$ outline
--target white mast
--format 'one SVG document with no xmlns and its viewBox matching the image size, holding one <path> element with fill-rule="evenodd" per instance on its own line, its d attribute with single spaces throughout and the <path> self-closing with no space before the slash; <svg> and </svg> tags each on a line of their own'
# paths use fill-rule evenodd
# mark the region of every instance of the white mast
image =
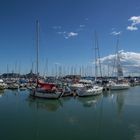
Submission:
<svg viewBox="0 0 140 140">
<path fill-rule="evenodd" d="M 95 32 L 95 82 L 97 80 L 98 72 L 98 65 L 99 67 L 100 72 L 99 70 L 100 73 L 101 78 L 102 76 L 101 66 L 100 57 L 99 48 L 98 39 L 96 31 Z"/>
<path fill-rule="evenodd" d="M 116 52 L 117 57 L 116 55 L 117 59 L 117 65 L 116 63 L 117 71 L 117 78 L 122 77 L 123 77 L 123 73 L 121 65 L 120 58 L 119 49 L 118 51 L 119 47 L 119 37 L 118 35 L 117 39 Z"/>
<path fill-rule="evenodd" d="M 39 70 L 38 72 L 39 68 L 38 70 L 39 64 L 39 22 L 40 21 L 36 20 L 36 50 L 37 48 L 36 54 L 36 58 L 37 56 L 36 61 L 36 67 L 37 79 L 38 81 L 39 74 Z"/>
</svg>

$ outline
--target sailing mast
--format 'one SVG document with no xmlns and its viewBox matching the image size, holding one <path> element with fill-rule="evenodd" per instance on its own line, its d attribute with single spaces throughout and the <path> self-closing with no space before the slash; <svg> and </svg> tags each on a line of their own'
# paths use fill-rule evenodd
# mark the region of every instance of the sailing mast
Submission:
<svg viewBox="0 0 140 140">
<path fill-rule="evenodd" d="M 9 78 L 8 74 L 9 76 L 9 67 L 7 63 L 7 78 L 6 76 L 7 80 Z"/>
<path fill-rule="evenodd" d="M 98 72 L 98 66 L 99 64 L 99 68 L 100 72 L 99 70 L 100 73 L 101 78 L 102 76 L 101 66 L 100 57 L 99 48 L 98 39 L 96 31 L 95 32 L 95 82 L 97 80 Z"/>
<path fill-rule="evenodd" d="M 37 80 L 38 82 L 39 74 L 39 69 L 38 71 L 39 63 L 39 22 L 40 21 L 36 20 L 36 68 Z"/>
<path fill-rule="evenodd" d="M 117 65 L 116 63 L 117 70 L 117 78 L 123 77 L 123 73 L 120 60 L 120 55 L 118 50 L 119 48 L 119 37 L 118 35 L 117 39 L 116 52 L 117 61 L 116 59 L 117 63 L 116 61 Z"/>
<path fill-rule="evenodd" d="M 45 79 L 47 75 L 48 77 L 48 59 L 46 59 L 45 66 L 44 67 L 44 71 L 43 76 Z"/>
</svg>

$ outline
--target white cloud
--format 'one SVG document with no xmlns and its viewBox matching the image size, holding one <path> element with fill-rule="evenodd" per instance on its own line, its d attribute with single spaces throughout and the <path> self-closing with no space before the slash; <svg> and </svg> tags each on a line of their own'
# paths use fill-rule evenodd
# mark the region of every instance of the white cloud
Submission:
<svg viewBox="0 0 140 140">
<path fill-rule="evenodd" d="M 61 32 L 56 32 L 60 35 L 64 35 L 62 36 L 66 39 L 70 39 L 69 38 L 78 36 L 78 33 L 76 32 L 68 32 L 65 31 Z"/>
<path fill-rule="evenodd" d="M 114 31 L 112 32 L 111 33 L 111 34 L 117 36 L 115 35 L 119 35 L 123 32 L 119 31 L 119 32 Z"/>
<path fill-rule="evenodd" d="M 127 30 L 134 31 L 138 30 L 139 29 L 135 26 L 131 26 L 133 25 L 129 26 L 128 25 Z"/>
<path fill-rule="evenodd" d="M 132 22 L 133 25 L 140 24 L 140 16 L 134 16 L 130 17 L 129 21 L 133 21 Z"/>
<path fill-rule="evenodd" d="M 131 52 L 127 52 L 121 51 L 119 52 L 120 54 L 122 67 L 126 75 L 127 72 L 127 74 L 130 73 L 128 74 L 133 73 L 139 73 L 140 76 L 140 53 Z M 114 54 L 110 54 L 112 55 L 109 55 L 105 57 L 101 58 L 101 63 L 106 66 L 109 65 L 111 67 L 113 67 L 115 58 L 116 58 L 116 55 Z"/>
<path fill-rule="evenodd" d="M 70 32 L 67 34 L 68 36 L 69 37 L 77 36 L 79 34 L 75 32 Z"/>
<path fill-rule="evenodd" d="M 78 36 L 78 33 L 74 32 L 70 32 L 65 34 L 64 33 L 64 37 L 65 39 L 69 39 L 69 38 Z"/>
<path fill-rule="evenodd" d="M 136 26 L 140 25 L 140 16 L 133 16 L 128 19 L 128 20 L 132 22 L 130 26 L 127 26 L 127 30 L 134 31 L 138 30 L 138 27 Z"/>
<path fill-rule="evenodd" d="M 87 25 L 81 24 L 78 26 L 78 28 L 73 31 L 69 32 L 65 30 L 65 32 L 62 27 L 63 26 L 53 26 L 52 29 L 53 29 L 57 32 L 56 33 L 62 36 L 66 39 L 67 39 L 78 36 L 80 32 L 84 30 L 86 26 Z"/>
</svg>

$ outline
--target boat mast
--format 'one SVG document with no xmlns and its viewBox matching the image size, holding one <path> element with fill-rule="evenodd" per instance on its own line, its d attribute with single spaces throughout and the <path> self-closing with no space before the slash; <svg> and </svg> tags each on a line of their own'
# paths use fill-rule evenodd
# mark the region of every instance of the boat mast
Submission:
<svg viewBox="0 0 140 140">
<path fill-rule="evenodd" d="M 37 79 L 38 81 L 39 73 L 38 69 L 39 65 L 39 22 L 40 21 L 36 20 L 36 69 Z"/>
<path fill-rule="evenodd" d="M 98 72 L 97 69 L 98 71 L 97 66 L 97 52 L 96 54 L 97 48 L 97 39 L 96 30 L 95 33 L 95 82 L 97 79 L 97 74 Z"/>
<path fill-rule="evenodd" d="M 100 57 L 99 48 L 98 39 L 96 31 L 95 32 L 95 82 L 97 80 L 98 70 L 98 66 L 99 64 L 99 68 L 100 72 L 99 70 L 100 73 L 101 78 L 102 76 L 101 66 Z"/>
<path fill-rule="evenodd" d="M 8 74 L 9 76 L 9 67 L 7 63 L 7 79 L 9 78 Z"/>
<path fill-rule="evenodd" d="M 123 77 L 123 73 L 120 60 L 120 55 L 118 50 L 119 48 L 119 37 L 118 35 L 117 40 L 116 51 L 117 57 L 116 55 L 117 59 L 117 65 L 116 63 L 117 67 L 117 78 L 122 77 Z"/>
<path fill-rule="evenodd" d="M 44 70 L 44 77 L 46 78 L 47 75 L 48 77 L 48 59 L 46 57 L 46 60 Z"/>
</svg>

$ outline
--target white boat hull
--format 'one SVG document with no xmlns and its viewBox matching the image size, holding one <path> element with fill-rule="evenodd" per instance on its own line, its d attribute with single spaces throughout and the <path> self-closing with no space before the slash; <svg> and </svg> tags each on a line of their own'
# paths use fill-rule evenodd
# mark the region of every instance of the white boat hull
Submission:
<svg viewBox="0 0 140 140">
<path fill-rule="evenodd" d="M 115 85 L 111 85 L 110 88 L 112 90 L 118 90 L 129 89 L 130 87 L 130 85 L 126 84 L 113 84 Z"/>
<path fill-rule="evenodd" d="M 52 92 L 44 91 L 40 91 L 33 89 L 30 94 L 31 96 L 39 98 L 52 99 L 58 99 L 60 96 L 61 98 L 62 92 L 57 91 L 59 92 Z"/>
<path fill-rule="evenodd" d="M 92 96 L 94 96 L 102 93 L 103 89 L 102 87 L 96 86 L 91 87 L 93 88 L 81 90 L 78 92 L 77 93 L 79 97 Z"/>
</svg>

